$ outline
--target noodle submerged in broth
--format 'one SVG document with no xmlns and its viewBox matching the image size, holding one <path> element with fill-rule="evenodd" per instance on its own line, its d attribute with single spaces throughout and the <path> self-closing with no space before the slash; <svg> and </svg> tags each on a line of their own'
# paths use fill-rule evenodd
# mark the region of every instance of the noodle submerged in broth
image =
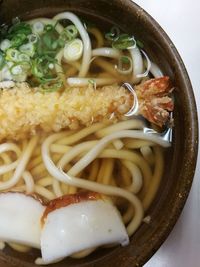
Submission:
<svg viewBox="0 0 200 267">
<path fill-rule="evenodd" d="M 8 206 L 8 211 L 4 216 L 10 218 L 9 210 L 15 209 L 15 198 L 20 202 L 25 196 L 33 211 L 33 219 L 40 218 L 36 229 L 32 226 L 37 233 L 37 240 L 27 233 L 28 238 L 3 234 L 4 225 L 0 229 L 1 249 L 5 246 L 4 242 L 18 252 L 27 252 L 33 247 L 41 249 L 42 257 L 36 260 L 36 264 L 46 264 L 56 262 L 67 256 L 78 258 L 87 256 L 100 246 L 116 244 L 127 245 L 129 237 L 137 230 L 154 198 L 162 177 L 164 165 L 163 149 L 171 145 L 161 134 L 172 121 L 170 114 L 174 106 L 171 94 L 173 89 L 170 80 L 146 54 L 144 45 L 133 37 L 114 26 L 109 32 L 104 33 L 96 26 L 85 25 L 78 16 L 70 12 L 63 12 L 52 18 L 39 18 L 26 22 L 16 21 L 9 27 L 2 29 L 0 47 L 0 175 L 0 210 Z M 69 234 L 68 227 L 73 231 L 77 230 L 77 245 L 73 247 Z M 54 241 L 56 245 L 67 248 L 63 251 L 52 253 Z M 62 239 L 60 244 L 55 242 L 63 230 L 68 240 Z M 108 213 L 113 214 L 112 226 L 109 225 Z M 24 217 L 25 229 L 28 224 L 26 216 Z M 100 212 L 103 223 L 98 222 Z M 84 230 L 78 229 L 80 222 Z M 88 233 L 88 240 L 83 236 Z M 18 217 L 23 216 L 19 210 Z M 85 211 L 81 216 L 80 210 Z M 84 222 L 87 217 L 87 226 Z M 93 234 L 89 237 L 92 228 Z M 150 133 L 145 130 L 150 128 Z"/>
</svg>

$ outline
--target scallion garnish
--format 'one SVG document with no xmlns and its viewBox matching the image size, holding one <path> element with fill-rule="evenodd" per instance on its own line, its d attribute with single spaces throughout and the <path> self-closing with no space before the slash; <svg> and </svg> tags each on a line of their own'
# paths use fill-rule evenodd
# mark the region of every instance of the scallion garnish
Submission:
<svg viewBox="0 0 200 267">
<path fill-rule="evenodd" d="M 73 40 L 74 39 L 78 36 L 78 32 L 77 28 L 73 25 L 70 25 L 66 27 L 65 30 L 69 41 Z"/>
<path fill-rule="evenodd" d="M 125 64 L 128 64 L 130 61 L 130 57 L 124 56 L 121 57 L 121 62 Z"/>
<path fill-rule="evenodd" d="M 30 62 L 30 58 L 27 54 L 23 53 L 20 53 L 18 56 L 18 61 L 23 62 Z"/>
<path fill-rule="evenodd" d="M 120 34 L 120 29 L 117 27 L 115 26 L 111 28 L 110 32 L 105 34 L 105 38 L 110 41 L 113 41 L 118 39 Z"/>
<path fill-rule="evenodd" d="M 94 79 L 90 79 L 89 78 L 88 83 L 92 85 L 94 90 L 96 90 L 96 85 L 97 87 L 95 80 Z"/>
<path fill-rule="evenodd" d="M 46 32 L 51 31 L 55 29 L 55 26 L 51 25 L 52 24 L 48 24 L 46 25 L 45 25 L 44 29 Z"/>
<path fill-rule="evenodd" d="M 21 75 L 23 74 L 23 70 L 21 65 L 19 64 L 15 64 L 17 65 L 13 65 L 10 69 L 11 74 L 15 76 L 18 75 L 16 76 Z"/>
<path fill-rule="evenodd" d="M 60 36 L 60 40 L 61 40 L 65 43 L 69 41 L 71 41 L 75 39 L 78 35 L 78 31 L 76 27 L 74 25 L 70 25 L 68 26 L 67 26 L 63 32 L 62 32 Z"/>
<path fill-rule="evenodd" d="M 53 25 L 49 24 L 46 25 L 42 22 L 38 21 L 31 25 L 25 22 L 20 22 L 19 17 L 13 20 L 13 25 L 9 28 L 6 26 L 0 29 L 0 70 L 6 65 L 10 74 L 10 79 L 21 82 L 25 81 L 30 76 L 30 81 L 34 82 L 35 86 L 41 85 L 42 91 L 47 92 L 55 91 L 63 86 L 63 81 L 60 80 L 59 73 L 55 71 L 57 62 L 56 56 L 61 49 L 68 43 L 69 45 L 66 51 L 70 50 L 74 56 L 72 60 L 76 57 L 77 61 L 82 55 L 83 49 L 83 45 L 81 40 L 77 39 L 78 31 L 74 25 L 70 25 L 66 26 L 64 31 L 60 35 L 55 28 L 56 28 L 57 22 Z"/>
<path fill-rule="evenodd" d="M 10 40 L 6 39 L 5 39 L 1 41 L 0 45 L 0 49 L 3 51 L 5 51 L 11 47 L 11 43 Z"/>
<path fill-rule="evenodd" d="M 56 30 L 55 31 L 55 26 L 50 25 L 46 25 L 44 31 L 43 35 L 39 38 L 37 43 L 36 46 L 36 54 L 39 54 L 37 55 L 41 56 L 44 54 L 50 55 L 54 58 L 60 48 L 64 46 L 64 42 L 61 43 L 60 41 L 60 37 Z"/>
<path fill-rule="evenodd" d="M 18 18 L 15 23 L 7 30 L 6 38 L 10 41 L 12 49 L 13 48 L 17 48 L 26 42 L 27 42 L 27 36 L 32 33 L 31 26 L 28 24 L 24 22 L 20 22 Z"/>
<path fill-rule="evenodd" d="M 10 42 L 11 42 L 11 47 L 13 48 L 17 48 L 23 44 L 27 39 L 27 38 L 26 34 L 22 33 L 18 33 L 14 36 L 13 37 Z"/>
<path fill-rule="evenodd" d="M 38 39 L 38 36 L 35 34 L 29 34 L 31 35 L 27 35 L 29 36 L 27 37 L 29 41 L 29 42 L 34 44 L 37 43 Z"/>
<path fill-rule="evenodd" d="M 38 58 L 34 59 L 32 62 L 32 66 L 31 70 L 33 75 L 37 78 L 43 78 L 45 74 L 45 69 L 43 69 L 42 59 Z"/>
<path fill-rule="evenodd" d="M 19 34 L 23 34 L 23 35 L 27 36 L 32 33 L 31 26 L 28 24 L 24 22 L 20 22 L 18 21 L 17 23 L 10 27 L 10 29 L 8 31 L 8 39 L 11 39 L 15 37 L 15 36 Z"/>
<path fill-rule="evenodd" d="M 136 43 L 139 48 L 143 49 L 144 48 L 144 44 L 139 40 L 137 40 Z"/>
<path fill-rule="evenodd" d="M 3 54 L 0 50 L 0 70 L 4 67 L 5 61 L 5 59 Z"/>
<path fill-rule="evenodd" d="M 27 62 L 20 62 L 13 64 L 10 69 L 11 74 L 14 75 L 27 75 L 27 74 L 30 69 L 30 64 Z"/>
<path fill-rule="evenodd" d="M 53 92 L 57 91 L 63 87 L 63 82 L 58 78 L 55 79 L 49 82 L 44 83 L 39 86 L 40 91 L 45 93 L 48 92 Z"/>
<path fill-rule="evenodd" d="M 45 34 L 43 37 L 43 41 L 45 46 L 49 49 L 52 49 L 52 42 L 53 44 L 51 36 L 49 34 Z"/>
<path fill-rule="evenodd" d="M 29 43 L 21 45 L 19 49 L 20 51 L 21 52 L 26 54 L 30 57 L 33 57 L 35 52 L 35 48 L 33 44 L 34 43 Z"/>
<path fill-rule="evenodd" d="M 44 57 L 39 58 L 35 58 L 32 62 L 32 66 L 31 70 L 34 77 L 38 79 L 38 81 L 42 81 L 40 80 L 46 81 L 50 81 L 55 78 L 51 73 L 50 68 L 49 70 L 49 66 L 50 64 L 54 64 L 56 63 L 56 59 L 52 58 L 47 55 L 42 56 Z"/>
<path fill-rule="evenodd" d="M 129 49 L 134 48 L 137 46 L 137 42 L 140 44 L 142 43 L 140 42 L 136 41 L 134 37 L 128 34 L 120 33 L 120 29 L 118 27 L 115 27 L 111 28 L 110 32 L 105 34 L 105 38 L 109 41 L 111 42 L 113 48 L 121 50 Z"/>
<path fill-rule="evenodd" d="M 118 65 L 117 67 L 117 71 L 122 74 L 125 75 L 127 75 L 131 73 L 132 72 L 133 64 L 132 59 L 130 57 L 126 56 L 121 56 L 119 59 Z"/>
<path fill-rule="evenodd" d="M 74 39 L 73 41 L 66 43 L 65 47 L 64 48 L 64 58 L 65 58 L 67 62 L 71 62 L 76 61 L 81 58 L 83 51 L 83 44 L 82 40 L 78 39 Z"/>
<path fill-rule="evenodd" d="M 121 34 L 117 39 L 113 41 L 112 46 L 113 48 L 123 50 L 132 48 L 136 47 L 136 42 L 134 38 L 135 37 L 130 36 L 127 34 Z"/>
<path fill-rule="evenodd" d="M 44 32 L 44 24 L 42 22 L 38 21 L 39 22 L 35 22 L 32 27 L 33 33 L 36 34 L 40 35 L 41 34 Z"/>
<path fill-rule="evenodd" d="M 20 52 L 16 49 L 11 48 L 7 50 L 6 53 L 6 59 L 7 61 L 16 62 L 18 61 Z"/>
</svg>

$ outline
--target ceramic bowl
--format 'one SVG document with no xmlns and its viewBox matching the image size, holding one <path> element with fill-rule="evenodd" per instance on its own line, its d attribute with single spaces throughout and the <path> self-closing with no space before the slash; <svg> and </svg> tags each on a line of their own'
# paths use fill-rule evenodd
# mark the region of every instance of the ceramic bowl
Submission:
<svg viewBox="0 0 200 267">
<path fill-rule="evenodd" d="M 49 0 L 0 0 L 0 22 L 10 21 L 14 17 L 19 16 L 25 19 L 42 16 L 51 16 L 62 11 L 72 11 L 86 18 L 97 21 L 98 25 L 102 27 L 112 24 L 118 25 L 127 32 L 132 33 L 145 44 L 145 49 L 150 56 L 172 80 L 175 87 L 175 125 L 173 133 L 173 144 L 171 149 L 167 153 L 165 161 L 166 163 L 164 176 L 156 197 L 147 213 L 151 218 L 150 224 L 143 223 L 131 239 L 130 245 L 126 247 L 117 247 L 113 249 L 99 250 L 90 256 L 80 260 L 67 259 L 51 267 L 70 267 L 74 266 L 85 267 L 112 267 L 116 265 L 119 267 L 127 267 L 142 266 L 158 249 L 165 240 L 171 231 L 179 216 L 184 205 L 190 189 L 195 169 L 197 155 L 198 141 L 198 131 L 197 112 L 193 92 L 189 78 L 183 63 L 175 47 L 167 35 L 154 19 L 149 15 L 139 6 L 128 0 Z M 0 254 L 0 266 L 5 267 L 17 266 L 32 267 L 36 265 L 33 264 L 37 252 L 33 251 L 28 254 L 23 254 L 17 253 L 8 248 Z"/>
</svg>

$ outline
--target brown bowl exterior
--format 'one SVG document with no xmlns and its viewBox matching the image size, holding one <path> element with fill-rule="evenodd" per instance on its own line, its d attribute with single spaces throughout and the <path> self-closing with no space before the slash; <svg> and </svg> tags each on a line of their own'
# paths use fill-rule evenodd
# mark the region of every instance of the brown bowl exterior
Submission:
<svg viewBox="0 0 200 267">
<path fill-rule="evenodd" d="M 145 44 L 145 49 L 148 53 L 161 68 L 165 74 L 170 76 L 175 86 L 175 127 L 172 148 L 167 152 L 165 173 L 159 190 L 155 199 L 148 212 L 151 217 L 151 223 L 148 225 L 143 223 L 131 239 L 130 245 L 123 248 L 119 247 L 109 250 L 100 250 L 85 259 L 78 260 L 68 259 L 58 264 L 50 265 L 53 267 L 75 266 L 94 267 L 112 267 L 116 264 L 120 267 L 141 266 L 149 259 L 165 240 L 172 229 L 178 218 L 184 205 L 190 189 L 195 169 L 196 163 L 198 144 L 198 129 L 197 112 L 193 93 L 190 81 L 183 63 L 176 49 L 171 41 L 159 25 L 155 22 L 153 18 L 137 5 L 128 0 L 63 0 L 0 0 L 0 23 L 10 21 L 13 17 L 20 16 L 25 19 L 43 15 L 50 16 L 62 11 L 72 11 L 95 20 L 118 25 L 128 32 L 132 33 Z M 0 267 L 21 266 L 34 267 L 33 260 L 38 253 L 34 251 L 27 255 L 17 253 L 7 248 L 6 251 L 0 253 Z"/>
</svg>

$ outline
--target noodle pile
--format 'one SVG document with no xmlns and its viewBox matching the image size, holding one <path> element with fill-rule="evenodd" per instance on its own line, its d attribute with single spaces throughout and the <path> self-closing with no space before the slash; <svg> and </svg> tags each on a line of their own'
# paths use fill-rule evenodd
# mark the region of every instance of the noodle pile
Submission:
<svg viewBox="0 0 200 267">
<path fill-rule="evenodd" d="M 146 135 L 142 133 L 143 123 L 139 120 L 128 120 L 109 126 L 99 123 L 78 131 L 74 131 L 70 130 L 48 136 L 34 137 L 25 141 L 13 143 L 8 142 L 0 145 L 0 151 L 1 165 L 0 169 L 1 179 L 0 190 L 5 191 L 24 192 L 28 194 L 36 194 L 45 201 L 48 201 L 63 195 L 76 193 L 82 189 L 90 190 L 109 195 L 122 213 L 124 223 L 127 225 L 127 230 L 130 237 L 140 225 L 145 210 L 147 210 L 153 199 L 159 185 L 163 170 L 163 153 L 160 144 L 166 147 L 166 143 L 160 139 L 151 135 Z M 19 251 L 27 251 L 27 247 L 10 243 L 10 246 Z M 128 135 L 134 135 L 138 138 L 129 138 Z M 111 141 L 101 142 L 106 139 Z M 121 134 L 121 138 L 117 137 Z"/>
</svg>

